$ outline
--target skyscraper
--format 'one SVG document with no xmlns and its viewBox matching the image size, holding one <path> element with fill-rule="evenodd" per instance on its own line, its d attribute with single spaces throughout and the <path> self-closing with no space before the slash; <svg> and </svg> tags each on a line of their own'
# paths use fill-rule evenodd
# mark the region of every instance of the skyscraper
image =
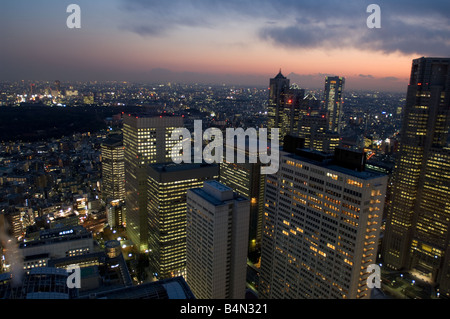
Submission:
<svg viewBox="0 0 450 319">
<path fill-rule="evenodd" d="M 149 166 L 148 171 L 147 221 L 148 225 L 148 243 L 150 267 L 156 277 L 161 279 L 184 275 L 186 268 L 186 197 L 188 189 L 195 188 L 203 186 L 204 181 L 217 179 L 219 175 L 219 166 L 210 164 L 154 164 Z"/>
<path fill-rule="evenodd" d="M 284 137 L 289 134 L 295 134 L 298 129 L 298 122 L 302 115 L 302 106 L 304 105 L 303 100 L 305 95 L 305 91 L 296 85 L 290 85 L 290 80 L 283 76 L 280 69 L 279 74 L 274 78 L 270 79 L 270 87 L 268 107 L 268 119 L 267 126 L 269 130 L 273 128 L 280 128 L 280 140 L 282 141 Z"/>
<path fill-rule="evenodd" d="M 126 206 L 124 201 L 116 200 L 112 200 L 107 204 L 106 209 L 106 215 L 109 227 L 112 228 L 119 228 L 125 225 L 126 223 Z"/>
<path fill-rule="evenodd" d="M 328 130 L 328 123 L 326 114 L 322 114 L 314 115 L 309 114 L 302 117 L 299 126 L 298 132 L 298 136 L 305 139 L 305 148 L 327 153 L 333 153 L 335 149 L 339 146 L 340 142 L 340 138 L 338 133 L 334 132 Z"/>
<path fill-rule="evenodd" d="M 281 155 L 279 172 L 266 177 L 265 212 L 263 231 L 259 294 L 262 298 L 291 299 L 347 298 L 351 299 L 370 298 L 371 292 L 367 285 L 367 279 L 370 274 L 367 270 L 368 266 L 375 263 L 387 180 L 387 175 L 364 169 L 364 153 L 354 153 L 348 150 L 338 149 L 335 155 L 322 153 L 305 149 L 297 149 Z"/>
<path fill-rule="evenodd" d="M 244 299 L 245 295 L 246 281 L 248 229 L 250 210 L 250 201 L 246 198 L 237 194 L 230 188 L 216 181 L 205 182 L 203 188 L 188 190 L 187 201 L 187 281 L 197 299 Z"/>
<path fill-rule="evenodd" d="M 250 201 L 250 214 L 249 237 L 249 251 L 253 256 L 257 258 L 261 243 L 262 218 L 264 209 L 264 197 L 265 175 L 261 174 L 261 163 L 250 163 L 249 156 L 249 150 L 240 150 L 236 145 L 235 152 L 245 152 L 245 163 L 236 163 L 228 162 L 225 157 L 224 160 L 220 165 L 220 182 L 225 185 L 231 188 L 237 193 L 249 199 Z"/>
<path fill-rule="evenodd" d="M 450 295 L 450 252 L 449 239 L 450 203 L 449 199 L 450 189 L 450 149 L 449 145 L 450 109 L 450 58 L 422 58 L 413 60 L 410 81 L 408 88 L 406 105 L 404 111 L 398 160 L 393 174 L 392 200 L 387 217 L 386 233 L 383 243 L 383 263 L 390 268 L 407 270 L 422 279 L 439 285 L 442 294 Z"/>
<path fill-rule="evenodd" d="M 102 164 L 103 198 L 106 200 L 125 200 L 125 179 L 124 156 L 124 149 L 122 136 L 115 135 L 107 138 L 101 145 Z"/>
<path fill-rule="evenodd" d="M 324 99 L 325 105 L 325 109 L 327 113 L 328 126 L 328 130 L 333 132 L 340 133 L 341 131 L 341 123 L 343 112 L 343 94 L 345 83 L 345 78 L 337 76 L 331 77 L 327 76 L 325 80 L 325 93 Z"/>
<path fill-rule="evenodd" d="M 147 168 L 149 164 L 172 162 L 170 151 L 177 141 L 171 141 L 171 134 L 175 128 L 183 127 L 183 118 L 179 117 L 153 116 L 141 117 L 129 114 L 124 116 L 123 139 L 124 143 L 125 171 L 126 210 L 127 234 L 140 251 L 146 251 L 148 242 L 147 205 Z"/>
<path fill-rule="evenodd" d="M 0 241 L 3 240 L 2 235 L 6 235 L 9 238 L 13 238 L 17 240 L 21 240 L 24 235 L 24 230 L 23 225 L 21 219 L 21 213 L 13 208 L 0 208 Z"/>
</svg>

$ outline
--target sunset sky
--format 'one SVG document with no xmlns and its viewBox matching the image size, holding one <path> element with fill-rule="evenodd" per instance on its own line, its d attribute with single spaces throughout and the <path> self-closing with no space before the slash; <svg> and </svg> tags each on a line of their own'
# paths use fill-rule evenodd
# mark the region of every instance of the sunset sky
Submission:
<svg viewBox="0 0 450 319">
<path fill-rule="evenodd" d="M 265 85 L 281 68 L 283 73 L 303 88 L 322 88 L 325 75 L 339 75 L 347 78 L 347 88 L 406 91 L 412 59 L 424 56 L 450 56 L 450 0 L 427 1 L 409 0 L 341 0 L 306 0 L 169 0 L 163 1 L 141 0 L 34 0 L 1 0 L 0 5 L 1 48 L 0 53 L 0 80 L 116 80 L 121 81 L 231 83 L 241 85 Z M 369 29 L 365 23 L 369 15 L 365 9 L 371 2 L 381 6 L 381 29 Z M 81 29 L 68 29 L 66 7 L 73 2 L 81 7 Z"/>
</svg>

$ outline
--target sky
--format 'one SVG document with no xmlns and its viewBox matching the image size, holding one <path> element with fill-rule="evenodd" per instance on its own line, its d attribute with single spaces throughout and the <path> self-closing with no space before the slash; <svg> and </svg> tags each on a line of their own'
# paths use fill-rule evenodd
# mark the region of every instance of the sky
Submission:
<svg viewBox="0 0 450 319">
<path fill-rule="evenodd" d="M 450 0 L 423 1 L 413 0 L 166 0 L 1 0 L 0 5 L 0 80 L 122 81 L 223 83 L 241 85 L 268 85 L 270 77 L 274 77 L 279 71 L 303 88 L 323 88 L 325 75 L 337 75 L 346 77 L 346 88 L 406 92 L 412 60 L 424 56 L 450 57 Z M 71 13 L 66 12 L 68 6 L 73 3 L 81 7 L 81 29 L 68 29 L 66 22 Z M 381 28 L 369 29 L 367 6 L 373 3 L 381 8 Z"/>
</svg>

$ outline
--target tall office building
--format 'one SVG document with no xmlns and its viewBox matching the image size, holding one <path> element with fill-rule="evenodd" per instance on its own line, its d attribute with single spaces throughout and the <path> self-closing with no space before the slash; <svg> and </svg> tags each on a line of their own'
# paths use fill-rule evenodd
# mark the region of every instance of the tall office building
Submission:
<svg viewBox="0 0 450 319">
<path fill-rule="evenodd" d="M 102 144 L 101 147 L 102 164 L 103 198 L 108 201 L 111 200 L 125 200 L 125 185 L 124 148 L 122 136 L 116 135 L 108 137 Z"/>
<path fill-rule="evenodd" d="M 306 114 L 314 115 L 312 116 L 318 115 L 321 109 L 321 101 L 315 97 L 314 93 L 309 92 L 304 98 L 302 104 L 303 102 L 303 109 L 308 113 Z"/>
<path fill-rule="evenodd" d="M 305 94 L 305 90 L 301 89 L 296 85 L 290 85 L 290 80 L 283 76 L 280 69 L 279 74 L 274 78 L 270 79 L 268 110 L 268 119 L 267 126 L 269 130 L 273 128 L 280 128 L 280 140 L 282 141 L 284 137 L 289 134 L 296 134 L 299 120 L 303 115 L 302 106 L 304 105 L 303 101 Z"/>
<path fill-rule="evenodd" d="M 265 175 L 261 174 L 261 163 L 250 163 L 249 156 L 249 150 L 247 146 L 245 150 L 240 150 L 239 147 L 235 146 L 235 153 L 241 152 L 245 152 L 245 163 L 228 162 L 224 155 L 223 163 L 220 164 L 220 177 L 219 182 L 233 189 L 238 194 L 250 199 L 250 212 L 249 235 L 249 251 L 255 259 L 255 263 L 259 254 L 261 243 L 262 219 L 264 208 L 264 197 Z"/>
<path fill-rule="evenodd" d="M 342 298 L 351 299 L 370 298 L 371 292 L 367 285 L 367 279 L 370 274 L 367 270 L 368 265 L 375 264 L 387 181 L 387 175 L 365 169 L 364 160 L 365 154 L 337 148 L 335 155 L 327 154 L 305 149 L 294 148 L 281 155 L 279 173 L 266 176 L 265 214 L 263 233 L 259 292 L 261 298 L 286 299 L 297 299 Z"/>
<path fill-rule="evenodd" d="M 171 141 L 171 134 L 175 128 L 183 127 L 183 117 L 170 117 L 162 116 L 142 117 L 134 115 L 124 115 L 123 135 L 125 166 L 125 185 L 127 234 L 140 251 L 147 251 L 148 235 L 147 212 L 147 168 L 149 164 L 172 162 L 170 151 L 175 144 L 177 141 Z"/>
<path fill-rule="evenodd" d="M 208 180 L 218 179 L 219 175 L 219 166 L 210 164 L 154 164 L 149 166 L 148 171 L 148 195 L 147 199 L 148 211 L 147 217 L 148 229 L 148 243 L 150 267 L 155 276 L 161 279 L 184 275 L 186 267 L 186 197 L 188 189 L 202 187 L 204 182 Z"/>
<path fill-rule="evenodd" d="M 247 249 L 250 209 L 250 200 L 235 193 L 232 189 L 216 181 L 204 182 L 204 187 L 188 190 L 187 199 L 187 260 L 186 264 L 187 272 L 187 281 L 197 299 L 244 299 L 246 286 Z"/>
<path fill-rule="evenodd" d="M 328 123 L 327 119 L 326 114 L 321 114 L 313 115 L 309 114 L 303 117 L 299 124 L 298 136 L 305 139 L 305 148 L 327 153 L 333 153 L 335 149 L 339 146 L 340 142 L 340 137 L 338 133 L 334 132 L 328 130 Z"/>
<path fill-rule="evenodd" d="M 340 133 L 341 129 L 341 123 L 343 112 L 343 94 L 345 83 L 345 78 L 337 76 L 333 77 L 329 77 L 327 76 L 325 80 L 325 88 L 324 95 L 325 109 L 327 113 L 328 126 L 328 130 L 333 132 Z"/>
<path fill-rule="evenodd" d="M 24 230 L 23 225 L 21 218 L 21 213 L 10 207 L 11 208 L 0 208 L 0 241 L 4 239 L 3 236 L 5 236 L 9 238 L 13 238 L 19 241 L 23 238 L 24 234 Z"/>
<path fill-rule="evenodd" d="M 413 60 L 411 75 L 403 117 L 399 155 L 393 175 L 392 200 L 387 217 L 386 235 L 383 244 L 383 263 L 390 268 L 408 270 L 421 279 L 438 285 L 442 294 L 450 295 L 450 250 L 449 239 L 450 203 L 449 199 L 450 189 L 450 136 L 449 132 L 450 122 L 450 58 L 422 58 Z"/>
<path fill-rule="evenodd" d="M 106 215 L 108 224 L 110 228 L 120 228 L 126 225 L 126 221 L 125 217 L 126 213 L 126 206 L 124 201 L 116 200 L 111 200 L 106 206 Z"/>
</svg>

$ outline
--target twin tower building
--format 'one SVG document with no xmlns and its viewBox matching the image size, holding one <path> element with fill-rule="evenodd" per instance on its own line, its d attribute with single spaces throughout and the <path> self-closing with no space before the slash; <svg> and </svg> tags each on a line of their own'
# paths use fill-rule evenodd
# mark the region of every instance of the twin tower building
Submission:
<svg viewBox="0 0 450 319">
<path fill-rule="evenodd" d="M 323 103 L 293 84 L 280 73 L 270 81 L 267 128 L 280 128 L 280 156 L 278 173 L 261 175 L 261 163 L 230 163 L 225 160 L 219 164 L 194 163 L 177 165 L 172 162 L 170 150 L 176 142 L 171 139 L 171 131 L 187 125 L 182 117 L 124 115 L 123 143 L 104 143 L 104 190 L 124 190 L 114 194 L 105 194 L 109 199 L 124 200 L 126 211 L 121 220 L 126 226 L 128 236 L 142 253 L 148 254 L 151 269 L 156 279 L 183 276 L 198 299 L 244 299 L 247 287 L 256 290 L 260 298 L 370 298 L 373 286 L 369 282 L 371 266 L 384 259 L 387 267 L 419 273 L 441 287 L 441 293 L 449 293 L 450 270 L 448 198 L 450 166 L 449 151 L 450 59 L 421 58 L 414 61 L 405 110 L 399 157 L 393 179 L 391 201 L 385 206 L 388 175 L 367 168 L 365 153 L 339 147 L 342 118 L 344 78 L 327 76 Z M 260 275 L 251 285 L 246 284 L 247 266 Z M 386 230 L 383 241 L 379 240 L 386 220 Z M 112 168 L 123 165 L 122 174 Z M 119 154 L 116 159 L 108 158 L 108 154 Z M 124 184 L 123 188 L 113 186 L 115 182 Z"/>
</svg>

